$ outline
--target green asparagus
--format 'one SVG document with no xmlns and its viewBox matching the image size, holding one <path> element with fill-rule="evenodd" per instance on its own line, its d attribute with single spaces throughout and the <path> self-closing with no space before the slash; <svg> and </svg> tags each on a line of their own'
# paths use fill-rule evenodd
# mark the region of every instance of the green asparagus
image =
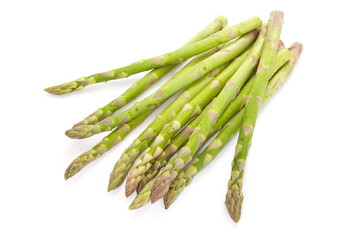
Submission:
<svg viewBox="0 0 360 240">
<path fill-rule="evenodd" d="M 80 90 L 89 85 L 101 82 L 107 82 L 107 81 L 121 78 L 125 78 L 134 74 L 155 68 L 158 68 L 164 66 L 181 62 L 191 57 L 206 51 L 220 44 L 231 40 L 256 28 L 261 25 L 261 20 L 256 16 L 234 26 L 215 33 L 209 37 L 185 47 L 181 48 L 169 53 L 159 56 L 139 61 L 124 67 L 96 74 L 86 77 L 82 77 L 72 82 L 68 82 L 63 84 L 45 89 L 47 92 L 55 94 L 62 94 Z M 226 18 L 220 18 L 218 25 L 221 26 L 226 22 Z"/>
<path fill-rule="evenodd" d="M 221 131 L 215 139 L 194 159 L 190 163 L 185 169 L 180 171 L 175 180 L 171 183 L 170 188 L 164 198 L 165 207 L 167 208 L 174 202 L 185 187 L 189 185 L 194 176 L 210 163 L 223 148 L 226 144 L 240 128 L 242 119 L 244 112 L 243 108 Z M 287 78 L 292 69 L 294 64 L 298 57 L 301 50 L 301 45 L 296 43 L 290 47 L 291 57 L 290 59 L 280 70 L 277 63 L 280 51 L 278 52 L 273 73 L 277 73 L 272 77 L 267 86 L 264 99 L 264 103 L 278 90 Z M 243 106 L 245 102 L 245 98 L 243 98 L 243 104 L 240 104 Z M 230 109 L 230 105 L 226 110 Z M 218 122 L 220 122 L 220 118 Z"/>
<path fill-rule="evenodd" d="M 146 119 L 151 112 L 148 112 L 129 122 L 121 125 L 110 133 L 110 134 L 105 137 L 96 145 L 88 151 L 82 154 L 73 161 L 68 167 L 65 172 L 64 176 L 66 180 L 73 176 L 90 163 L 96 159 L 100 157 L 106 152 L 114 146 L 123 140 L 129 133 Z"/>
<path fill-rule="evenodd" d="M 156 179 L 151 194 L 151 201 L 154 202 L 164 196 L 168 190 L 171 182 L 176 176 L 179 171 L 191 160 L 191 158 L 207 138 L 211 130 L 229 103 L 235 98 L 246 81 L 252 73 L 255 67 L 257 66 L 264 40 L 264 35 L 266 28 L 262 27 L 259 35 L 249 55 L 241 66 L 228 81 L 225 86 L 216 98 L 210 103 L 210 107 L 193 132 L 186 144 L 175 154 Z"/>
<path fill-rule="evenodd" d="M 192 100 L 185 104 L 181 111 L 167 124 L 164 127 L 157 136 L 152 144 L 141 159 L 137 161 L 136 165 L 130 173 L 127 179 L 125 191 L 128 197 L 136 188 L 141 179 L 141 175 L 149 169 L 157 156 L 159 156 L 171 138 L 193 117 L 199 114 L 202 110 L 221 90 L 227 81 L 242 64 L 247 56 L 250 50 L 247 51 L 232 61 L 232 62 L 227 68 L 199 92 Z"/>
<path fill-rule="evenodd" d="M 155 119 L 148 127 L 133 143 L 122 155 L 115 165 L 109 179 L 108 192 L 116 188 L 121 185 L 131 167 L 136 159 L 148 146 L 152 142 L 153 138 L 151 138 L 152 133 L 159 131 L 165 123 L 173 118 L 188 101 L 192 98 L 205 86 L 213 79 L 226 67 L 228 63 L 226 63 L 213 70 L 200 80 L 192 84 L 179 95 L 163 112 L 158 115 Z M 187 70 L 181 71 L 180 70 L 179 74 Z M 140 144 L 141 146 L 140 148 L 136 147 Z"/>
<path fill-rule="evenodd" d="M 159 171 L 167 162 L 170 157 L 185 144 L 190 135 L 192 134 L 194 129 L 206 113 L 210 105 L 204 111 L 189 124 L 172 140 L 171 144 L 167 146 L 160 156 L 156 159 L 152 166 L 146 173 L 141 176 L 141 180 L 137 188 L 138 195 L 134 200 L 130 207 L 132 209 L 138 208 L 146 204 L 150 199 L 151 189 L 154 184 L 153 180 L 157 175 Z M 251 88 L 254 78 L 251 78 L 241 90 L 237 97 L 230 103 L 210 132 L 209 137 L 219 130 L 241 109 L 245 106 L 246 98 Z M 275 62 L 275 67 L 272 74 L 273 74 L 283 66 L 290 58 L 290 51 L 282 46 L 278 51 Z M 176 186 L 177 191 L 173 191 L 171 187 L 167 195 L 168 200 L 165 202 L 168 203 L 173 202 L 178 194 L 182 191 L 178 185 Z M 269 82 L 269 87 L 273 85 L 278 87 L 278 84 L 273 79 Z M 269 92 L 273 92 L 276 90 L 269 90 Z"/>
<path fill-rule="evenodd" d="M 235 157 L 232 162 L 232 168 L 231 177 L 228 183 L 228 191 L 227 191 L 225 204 L 231 217 L 235 222 L 239 221 L 241 213 L 241 207 L 243 199 L 243 195 L 241 191 L 242 187 L 243 176 L 245 163 L 250 145 L 258 113 L 263 100 L 262 101 L 274 64 L 275 56 L 278 49 L 278 45 L 282 28 L 283 20 L 283 13 L 279 11 L 273 11 L 270 15 L 266 37 L 259 64 L 252 88 L 249 94 L 248 101 L 246 105 L 243 119 L 241 125 L 241 129 L 236 147 Z"/>
<path fill-rule="evenodd" d="M 214 54 L 182 74 L 176 77 L 174 77 L 166 83 L 154 93 L 142 100 L 136 103 L 130 108 L 117 115 L 113 116 L 93 125 L 85 125 L 77 126 L 67 131 L 66 134 L 72 138 L 86 138 L 98 133 L 111 130 L 119 124 L 125 123 L 147 111 L 153 111 L 174 94 L 185 87 L 199 79 L 212 70 L 231 60 L 246 49 L 252 41 L 254 34 L 258 34 L 256 30 L 253 31 L 245 35 L 238 40 Z"/>
<path fill-rule="evenodd" d="M 110 116 L 124 106 L 137 97 L 153 84 L 161 79 L 165 75 L 175 68 L 178 64 L 174 64 L 155 69 L 150 72 L 141 79 L 135 83 L 131 87 L 118 97 L 103 107 L 99 108 L 93 113 L 78 123 L 73 126 L 83 125 L 94 124 Z M 183 46 L 187 46 L 191 44 L 201 40 L 218 31 L 222 29 L 226 25 L 227 21 L 224 17 L 220 16 L 211 23 L 196 35 L 188 42 Z M 190 62 L 192 63 L 185 66 L 188 68 L 195 65 L 214 53 L 215 52 L 220 49 L 219 45 L 202 54 L 195 58 L 196 59 Z"/>
</svg>

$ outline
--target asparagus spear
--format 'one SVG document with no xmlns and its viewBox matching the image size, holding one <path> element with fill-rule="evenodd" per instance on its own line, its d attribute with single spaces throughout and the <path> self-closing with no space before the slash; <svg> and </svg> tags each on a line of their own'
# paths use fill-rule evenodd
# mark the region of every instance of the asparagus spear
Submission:
<svg viewBox="0 0 360 240">
<path fill-rule="evenodd" d="M 84 153 L 79 156 L 69 165 L 64 174 L 65 180 L 73 176 L 90 163 L 96 159 L 100 157 L 106 152 L 123 140 L 128 134 L 140 124 L 149 116 L 151 112 L 148 112 L 129 122 L 119 126 L 88 151 Z"/>
<path fill-rule="evenodd" d="M 166 66 L 155 69 L 150 72 L 137 82 L 130 88 L 118 97 L 106 105 L 98 109 L 94 112 L 78 123 L 74 126 L 83 125 L 94 124 L 110 116 L 124 106 L 137 97 L 153 84 L 161 79 L 165 75 L 175 68 L 178 65 L 176 64 Z M 216 32 L 220 30 L 225 26 L 227 22 L 226 18 L 219 16 L 190 40 L 183 46 L 187 46 L 203 39 Z M 192 66 L 200 62 L 221 48 L 217 46 L 202 54 L 193 61 L 192 60 L 192 64 L 188 64 L 187 67 Z"/>
<path fill-rule="evenodd" d="M 136 103 L 130 108 L 119 114 L 104 120 L 94 125 L 83 125 L 74 127 L 66 132 L 67 135 L 72 138 L 86 138 L 98 133 L 111 130 L 118 125 L 129 121 L 147 111 L 152 111 L 158 107 L 170 97 L 178 91 L 199 79 L 212 70 L 231 60 L 245 50 L 250 44 L 253 38 L 254 34 L 257 34 L 257 30 L 253 30 L 253 31 L 245 35 L 225 48 L 209 57 L 187 71 L 185 73 L 171 79 L 167 82 L 159 89 L 154 93 L 142 100 Z"/>
<path fill-rule="evenodd" d="M 262 103 L 267 84 L 274 65 L 275 55 L 277 51 L 283 22 L 283 13 L 279 11 L 273 11 L 270 15 L 266 37 L 261 57 L 253 85 L 249 94 L 249 99 L 245 109 L 244 116 L 241 125 L 241 129 L 236 147 L 235 157 L 232 162 L 232 168 L 231 177 L 228 183 L 228 191 L 227 191 L 225 204 L 231 217 L 235 222 L 239 221 L 241 213 L 241 207 L 243 199 L 243 195 L 241 191 L 242 185 L 244 166 L 250 145 L 259 109 Z"/>
<path fill-rule="evenodd" d="M 146 204 L 150 200 L 151 190 L 154 184 L 154 180 L 160 170 L 167 162 L 169 157 L 171 157 L 178 149 L 184 145 L 189 137 L 193 132 L 194 129 L 206 113 L 210 106 L 208 106 L 205 110 L 181 131 L 166 148 L 153 164 L 151 168 L 142 176 L 142 179 L 137 188 L 138 194 L 129 208 L 134 209 L 138 208 Z M 241 90 L 237 97 L 230 103 L 210 132 L 209 137 L 221 129 L 234 115 L 239 114 L 238 111 L 244 107 L 247 97 L 252 85 L 254 78 L 251 78 Z M 275 66 L 272 75 L 282 67 L 290 58 L 290 51 L 282 46 L 281 47 L 276 55 Z M 176 199 L 177 195 L 181 193 L 182 190 L 178 183 L 176 184 L 175 191 L 171 185 L 169 192 L 165 195 L 167 199 L 164 205 L 168 206 Z M 274 93 L 276 87 L 270 87 L 271 86 L 279 86 L 274 77 L 269 83 L 269 90 L 268 88 L 267 94 Z M 182 176 L 181 172 L 186 170 L 181 170 L 175 179 L 181 178 Z M 235 124 L 231 124 L 232 128 Z M 170 184 L 173 185 L 174 181 Z M 190 164 L 194 162 L 192 160 Z"/>
<path fill-rule="evenodd" d="M 112 106 L 120 108 L 140 94 L 151 85 L 162 78 L 166 74 L 174 68 L 175 68 L 177 64 L 173 64 L 157 68 L 153 70 L 146 75 L 140 80 L 134 84 L 134 86 L 127 91 L 122 95 L 104 107 L 104 109 L 98 109 L 103 111 L 95 112 L 95 115 L 100 115 L 99 121 L 104 118 L 103 114 L 108 115 L 104 117 L 111 116 L 105 113 L 111 109 L 112 111 Z M 220 30 L 227 25 L 227 20 L 224 16 L 219 16 L 198 33 L 181 48 L 188 46 L 194 43 L 204 39 L 211 35 Z M 80 90 L 85 87 L 80 81 L 76 80 L 76 81 L 44 89 L 50 93 L 58 95 L 65 94 L 74 91 Z M 92 120 L 96 121 L 96 119 L 90 119 L 91 115 L 87 117 L 90 123 L 86 123 L 86 121 L 75 125 L 83 125 L 90 124 Z M 87 77 L 83 77 L 79 80 L 85 80 L 90 78 L 94 75 Z M 94 78 L 101 78 L 100 74 L 95 74 Z M 104 80 L 105 82 L 108 80 Z"/>
<path fill-rule="evenodd" d="M 82 89 L 87 86 L 93 84 L 121 78 L 125 78 L 134 74 L 155 68 L 157 68 L 168 65 L 181 62 L 191 57 L 208 50 L 220 44 L 231 40 L 256 28 L 261 25 L 261 21 L 258 17 L 254 17 L 232 27 L 225 29 L 214 34 L 207 38 L 200 41 L 168 53 L 155 57 L 139 61 L 124 67 L 115 69 L 101 73 L 97 73 L 86 77 L 82 77 L 72 82 L 68 82 L 63 84 L 45 89 L 47 92 L 55 94 L 62 94 Z M 226 22 L 225 18 L 219 17 L 217 25 L 222 26 L 225 21 Z"/>
<path fill-rule="evenodd" d="M 226 63 L 213 70 L 200 80 L 192 84 L 179 95 L 163 112 L 158 115 L 155 119 L 148 127 L 133 143 L 122 155 L 116 163 L 112 172 L 109 179 L 108 192 L 116 188 L 121 185 L 136 158 L 144 151 L 153 140 L 152 136 L 154 132 L 160 131 L 163 125 L 177 114 L 180 109 L 205 86 L 213 79 L 226 67 L 228 63 Z M 178 74 L 183 74 L 184 70 L 180 70 Z"/>
<path fill-rule="evenodd" d="M 227 81 L 236 71 L 244 61 L 251 49 L 249 49 L 233 60 L 231 64 L 197 94 L 192 100 L 185 104 L 181 111 L 167 124 L 164 127 L 157 136 L 152 144 L 145 153 L 143 157 L 135 163 L 135 166 L 127 178 L 125 192 L 127 197 L 134 192 L 140 181 L 142 176 L 151 166 L 155 159 L 163 150 L 166 146 L 169 140 L 193 117 L 200 113 L 205 106 L 219 93 Z"/>
<path fill-rule="evenodd" d="M 216 122 L 227 106 L 237 95 L 243 85 L 252 73 L 258 62 L 264 40 L 264 34 L 267 28 L 262 27 L 259 35 L 250 54 L 249 55 L 241 66 L 229 80 L 216 98 L 212 101 L 211 106 L 195 129 L 187 142 L 170 160 L 156 179 L 151 194 L 151 201 L 154 202 L 165 195 L 168 190 L 170 184 L 180 170 L 184 168 L 187 163 L 191 160 L 191 158 L 199 148 L 205 141 Z"/>
<path fill-rule="evenodd" d="M 234 118 L 229 121 L 214 140 L 209 144 L 207 148 L 200 153 L 184 170 L 181 170 L 175 179 L 171 184 L 168 192 L 164 197 L 165 208 L 167 208 L 174 202 L 185 187 L 189 185 L 192 179 L 214 159 L 217 155 L 240 128 L 242 119 L 244 112 L 243 108 Z M 280 88 L 285 81 L 292 70 L 295 63 L 301 51 L 301 44 L 295 43 L 290 47 L 291 57 L 289 61 L 277 71 L 277 66 L 272 73 L 276 72 L 276 74 L 272 77 L 267 86 L 264 99 L 264 103 Z"/>
</svg>

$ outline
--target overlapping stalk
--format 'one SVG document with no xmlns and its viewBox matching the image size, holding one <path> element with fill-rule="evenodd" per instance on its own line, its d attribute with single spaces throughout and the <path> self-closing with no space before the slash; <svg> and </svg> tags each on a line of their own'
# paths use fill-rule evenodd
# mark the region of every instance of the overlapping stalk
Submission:
<svg viewBox="0 0 360 240">
<path fill-rule="evenodd" d="M 151 144 L 153 139 L 163 126 L 174 117 L 187 102 L 191 99 L 203 88 L 217 76 L 229 63 L 225 63 L 217 68 L 213 70 L 200 80 L 192 84 L 179 95 L 163 112 L 158 115 L 155 119 L 139 136 L 132 144 L 122 155 L 115 165 L 113 170 L 110 175 L 109 183 L 108 188 L 108 192 L 116 188 L 121 185 L 131 167 L 138 156 Z M 186 69 L 181 71 L 177 74 L 181 74 L 187 71 Z"/>
<path fill-rule="evenodd" d="M 164 197 L 164 202 L 166 209 L 174 202 L 185 187 L 189 185 L 192 179 L 212 161 L 221 150 L 225 147 L 227 143 L 241 127 L 241 123 L 244 112 L 243 108 L 233 119 L 231 119 L 212 142 L 194 159 L 191 162 L 185 169 L 180 171 L 178 175 L 172 183 L 168 192 Z M 265 104 L 272 95 L 281 87 L 291 72 L 302 50 L 302 45 L 298 43 L 294 43 L 290 48 L 291 56 L 289 61 L 277 71 L 277 67 L 274 68 L 275 75 L 272 77 L 267 86 L 264 98 L 264 102 Z"/>
<path fill-rule="evenodd" d="M 190 119 L 199 114 L 200 114 L 203 109 L 221 90 L 227 81 L 236 71 L 241 65 L 250 52 L 250 48 L 240 56 L 234 59 L 231 64 L 212 81 L 199 92 L 192 100 L 185 104 L 181 111 L 167 124 L 164 127 L 157 136 L 152 144 L 141 159 L 136 162 L 135 166 L 128 176 L 126 184 L 126 191 L 125 189 L 126 196 L 129 196 L 136 188 L 141 179 L 141 175 L 145 173 L 150 168 L 156 157 L 158 157 L 172 138 Z"/>
<path fill-rule="evenodd" d="M 142 174 L 140 182 L 137 187 L 137 192 L 140 192 L 144 186 L 154 175 L 156 170 L 161 166 L 161 167 L 165 164 L 167 159 L 173 155 L 178 149 L 184 145 L 196 126 L 200 121 L 208 109 L 209 107 L 198 116 L 194 119 L 177 134 L 166 147 L 164 150 L 156 159 L 152 164 L 151 168 L 148 169 L 146 173 Z M 211 130 L 211 135 L 215 132 L 219 130 L 231 117 L 244 106 L 245 102 L 245 98 L 252 85 L 253 79 L 252 77 L 245 85 L 241 90 L 237 97 L 233 100 L 225 110 L 215 125 Z M 290 57 L 290 51 L 286 48 L 282 46 L 279 50 L 276 57 L 275 66 L 276 71 L 283 65 L 287 62 Z"/>
<path fill-rule="evenodd" d="M 206 51 L 222 43 L 229 41 L 254 29 L 261 25 L 261 21 L 258 17 L 254 17 L 232 27 L 223 30 L 216 33 L 211 36 L 200 41 L 166 54 L 136 62 L 127 66 L 100 73 L 93 74 L 87 77 L 82 77 L 72 82 L 68 82 L 63 84 L 45 89 L 47 92 L 55 94 L 62 94 L 80 90 L 89 85 L 101 82 L 105 82 L 116 79 L 125 78 L 134 74 L 156 68 L 181 62 L 191 57 Z M 222 22 L 226 21 L 225 17 L 218 20 Z M 222 23 L 214 23 L 216 24 L 223 25 Z"/>
<path fill-rule="evenodd" d="M 172 158 L 164 168 L 156 179 L 151 194 L 151 201 L 154 202 L 165 195 L 168 189 L 170 184 L 180 170 L 184 168 L 186 164 L 190 161 L 192 157 L 199 148 L 206 140 L 212 128 L 227 106 L 237 95 L 242 87 L 253 72 L 257 65 L 264 39 L 264 34 L 267 29 L 263 26 L 260 31 L 259 35 L 249 55 L 240 67 L 229 80 L 216 98 L 211 102 L 210 107 L 197 126 L 187 142 Z"/>
<path fill-rule="evenodd" d="M 141 180 L 137 189 L 138 195 L 130 206 L 130 209 L 136 209 L 146 204 L 150 199 L 152 188 L 154 184 L 154 179 L 157 175 L 159 171 L 167 162 L 172 155 L 185 144 L 191 134 L 206 112 L 208 110 L 206 109 L 179 133 L 172 141 L 160 156 L 154 162 L 149 170 L 141 176 Z M 211 130 L 208 138 L 218 131 L 235 115 L 245 106 L 246 100 L 255 77 L 252 77 L 241 90 L 237 97 L 229 104 L 215 125 Z M 282 46 L 279 50 L 276 57 L 275 64 L 272 75 L 284 65 L 291 57 L 290 51 Z M 178 194 L 182 191 L 177 183 L 174 191 L 172 182 L 168 193 L 164 197 L 166 196 L 165 206 L 169 206 L 175 199 Z M 277 90 L 280 86 L 275 77 L 269 82 L 269 90 L 266 94 L 272 94 L 276 91 L 274 85 Z M 237 123 L 232 123 L 228 128 L 232 129 L 239 124 Z M 238 117 L 234 117 L 234 122 L 242 119 Z M 175 180 L 182 177 L 182 175 L 178 176 Z M 285 79 L 282 81 L 278 81 L 279 83 L 284 81 Z M 182 169 L 179 174 L 184 171 Z M 192 164 L 194 160 L 189 163 Z M 227 133 L 230 130 L 226 130 Z"/>
<path fill-rule="evenodd" d="M 147 111 L 153 111 L 174 94 L 183 88 L 198 80 L 212 70 L 231 60 L 242 52 L 248 47 L 248 42 L 251 40 L 245 41 L 245 39 L 252 39 L 253 35 L 257 33 L 257 29 L 251 32 L 246 34 L 242 37 L 204 60 L 195 66 L 189 69 L 182 74 L 172 78 L 162 86 L 154 93 L 142 100 L 134 104 L 133 106 L 117 115 L 110 117 L 94 125 L 85 125 L 77 126 L 65 132 L 70 138 L 86 138 L 98 133 L 111 130 L 120 124 L 128 122 Z"/>
</svg>

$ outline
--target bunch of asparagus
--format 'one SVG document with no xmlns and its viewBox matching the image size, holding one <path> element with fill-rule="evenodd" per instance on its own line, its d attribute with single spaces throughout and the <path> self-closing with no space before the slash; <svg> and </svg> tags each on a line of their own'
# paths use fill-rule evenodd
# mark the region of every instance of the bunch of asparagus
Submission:
<svg viewBox="0 0 360 240">
<path fill-rule="evenodd" d="M 60 95 L 80 90 L 89 85 L 127 77 L 140 72 L 152 70 L 131 87 L 111 102 L 100 108 L 66 131 L 66 135 L 71 138 L 81 139 L 106 131 L 111 131 L 101 142 L 75 159 L 65 171 L 65 179 L 68 179 L 120 142 L 156 109 L 177 92 L 182 91 L 153 121 L 133 142 L 122 154 L 110 175 L 108 191 L 116 189 L 126 180 L 125 193 L 129 197 L 135 190 L 138 194 L 128 209 L 137 209 L 149 202 L 153 203 L 163 197 L 166 209 L 174 202 L 185 187 L 189 185 L 194 176 L 210 163 L 236 133 L 240 132 L 235 150 L 225 204 L 232 219 L 237 223 L 240 218 L 243 198 L 242 189 L 245 164 L 260 107 L 280 88 L 292 70 L 302 50 L 302 45 L 296 42 L 287 49 L 280 39 L 283 21 L 283 12 L 275 11 L 271 13 L 267 24 L 263 24 L 260 18 L 254 17 L 231 27 L 227 27 L 227 19 L 221 16 L 213 21 L 182 47 L 174 51 L 150 59 L 142 60 L 127 66 L 81 78 L 74 81 L 44 89 L 50 93 Z M 137 97 L 153 84 L 158 81 L 180 63 L 192 57 L 187 64 L 152 94 L 120 113 L 115 113 Z M 212 136 L 215 136 L 203 151 L 198 151 Z"/>
</svg>

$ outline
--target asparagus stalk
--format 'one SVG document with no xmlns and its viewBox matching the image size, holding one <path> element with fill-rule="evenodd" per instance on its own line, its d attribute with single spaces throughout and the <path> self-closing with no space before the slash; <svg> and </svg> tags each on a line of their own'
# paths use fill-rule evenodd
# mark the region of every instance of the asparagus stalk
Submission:
<svg viewBox="0 0 360 240">
<path fill-rule="evenodd" d="M 137 189 L 138 195 L 130 206 L 129 209 L 135 209 L 145 205 L 150 200 L 151 190 L 154 184 L 154 180 L 160 170 L 167 162 L 172 155 L 185 144 L 190 135 L 192 134 L 194 129 L 206 113 L 210 105 L 203 112 L 190 123 L 173 139 L 171 144 L 167 146 L 160 156 L 156 160 L 151 167 L 142 177 Z M 221 129 L 235 114 L 241 114 L 237 112 L 244 107 L 247 97 L 252 85 L 254 78 L 251 78 L 241 90 L 237 97 L 230 103 L 210 132 L 209 137 Z M 169 192 L 163 197 L 166 197 L 165 206 L 168 207 L 177 197 L 185 186 L 180 185 L 183 181 L 182 179 L 178 185 L 175 180 L 183 177 L 183 173 L 180 173 L 187 170 L 181 170 L 179 174 L 171 184 Z M 272 75 L 282 67 L 290 58 L 290 51 L 282 45 L 277 54 L 275 62 L 275 67 L 272 73 Z M 275 77 L 270 81 L 268 86 L 279 86 Z M 275 87 L 268 88 L 267 94 L 276 92 Z M 239 117 L 234 117 L 234 120 L 237 124 Z M 232 123 L 228 128 L 233 128 L 235 124 Z M 194 176 L 186 175 L 187 179 Z M 201 155 L 197 156 L 202 159 Z M 194 160 L 189 164 L 193 164 Z M 226 130 L 227 133 L 230 130 Z"/>
<path fill-rule="evenodd" d="M 243 199 L 243 195 L 241 191 L 245 163 L 250 145 L 257 118 L 258 112 L 263 101 L 263 98 L 270 75 L 272 71 L 274 64 L 275 55 L 277 51 L 283 22 L 283 13 L 279 11 L 273 11 L 270 15 L 266 37 L 261 57 L 253 85 L 249 94 L 249 99 L 244 111 L 244 116 L 241 125 L 241 129 L 236 147 L 235 157 L 232 162 L 232 168 L 231 177 L 228 183 L 228 191 L 227 191 L 225 204 L 231 217 L 235 222 L 239 221 L 241 213 L 241 207 Z"/>
<path fill-rule="evenodd" d="M 122 155 L 115 165 L 113 170 L 110 175 L 109 183 L 108 188 L 108 192 L 116 188 L 121 185 L 136 158 L 147 148 L 152 141 L 155 136 L 154 133 L 158 132 L 166 122 L 172 119 L 188 101 L 192 98 L 213 79 L 226 67 L 228 63 L 226 63 L 213 70 L 200 80 L 194 83 L 187 88 L 161 113 L 154 120 L 143 133 L 140 134 L 140 135 L 133 143 Z M 178 74 L 182 74 L 186 70 L 180 70 Z M 150 136 L 154 136 L 153 138 Z"/>
<path fill-rule="evenodd" d="M 84 153 L 79 156 L 69 165 L 64 174 L 65 180 L 73 176 L 90 163 L 96 159 L 100 157 L 114 146 L 120 142 L 134 129 L 146 119 L 151 112 L 148 112 L 129 122 L 119 126 L 88 151 Z"/>
<path fill-rule="evenodd" d="M 154 202 L 164 196 L 168 190 L 170 184 L 180 170 L 184 168 L 187 163 L 191 160 L 191 158 L 207 138 L 212 128 L 227 106 L 237 95 L 241 88 L 252 73 L 258 62 L 264 40 L 266 28 L 262 27 L 259 35 L 250 54 L 249 55 L 241 66 L 229 80 L 216 98 L 212 102 L 209 109 L 196 127 L 186 144 L 173 156 L 156 179 L 151 194 L 151 201 Z"/>
<path fill-rule="evenodd" d="M 164 66 L 181 62 L 191 57 L 206 51 L 220 44 L 231 40 L 256 28 L 261 25 L 261 21 L 258 17 L 254 17 L 232 27 L 220 31 L 200 41 L 168 53 L 155 57 L 136 62 L 127 66 L 100 73 L 93 74 L 87 77 L 82 77 L 72 82 L 68 82 L 63 84 L 45 89 L 47 92 L 55 94 L 62 94 L 74 91 L 80 90 L 89 85 L 101 82 L 105 82 L 116 79 L 125 78 L 134 74 L 155 68 L 158 68 Z M 219 29 L 223 26 L 227 19 L 220 17 L 215 23 Z"/>
<path fill-rule="evenodd" d="M 252 32 L 248 33 L 233 43 L 214 54 L 190 69 L 183 74 L 174 77 L 166 83 L 154 93 L 142 100 L 136 103 L 130 108 L 119 114 L 104 120 L 94 125 L 85 125 L 77 126 L 67 131 L 66 134 L 72 138 L 86 138 L 98 133 L 111 130 L 118 125 L 129 121 L 140 115 L 147 111 L 152 111 L 158 107 L 170 97 L 178 91 L 203 77 L 206 74 L 212 70 L 231 60 L 245 50 L 250 44 L 254 34 L 257 34 L 257 30 L 253 30 Z"/>
<path fill-rule="evenodd" d="M 127 197 L 128 196 L 135 191 L 144 173 L 150 168 L 156 157 L 160 155 L 170 139 L 193 117 L 199 114 L 202 110 L 221 90 L 227 81 L 236 71 L 244 61 L 250 50 L 247 50 L 238 57 L 234 59 L 230 65 L 223 71 L 189 102 L 185 104 L 182 110 L 166 125 L 164 127 L 157 136 L 152 144 L 141 159 L 137 161 L 135 166 L 127 178 L 125 192 Z"/>
<path fill-rule="evenodd" d="M 242 118 L 245 110 L 243 109 L 233 117 L 225 126 L 211 143 L 183 170 L 181 170 L 175 180 L 171 183 L 170 188 L 166 195 L 164 197 L 165 208 L 167 208 L 174 202 L 184 189 L 185 187 L 189 185 L 193 178 L 210 163 L 225 146 L 229 140 L 233 138 L 234 134 L 240 129 Z M 273 76 L 267 86 L 264 99 L 264 103 L 280 88 L 285 81 L 292 70 L 295 63 L 301 51 L 301 44 L 295 43 L 290 47 L 291 57 L 287 63 L 278 70 L 277 63 L 278 55 L 275 64 L 275 68 L 273 72 Z M 246 97 L 243 97 L 242 108 L 245 101 Z M 226 110 L 230 109 L 230 105 Z M 218 122 L 220 122 L 220 118 Z"/>
<path fill-rule="evenodd" d="M 135 83 L 133 87 L 129 89 L 123 94 L 119 97 L 104 107 L 104 109 L 98 109 L 101 111 L 93 113 L 95 116 L 100 115 L 99 120 L 103 119 L 108 116 L 107 111 L 111 111 L 114 107 L 119 109 L 140 94 L 151 85 L 159 80 L 174 68 L 175 68 L 177 64 L 173 64 L 157 68 L 153 70 L 143 77 L 142 79 Z M 203 29 L 184 45 L 182 47 L 188 46 L 194 43 L 204 39 L 211 35 L 220 30 L 227 25 L 227 20 L 224 16 L 219 16 L 209 24 Z M 44 89 L 50 93 L 58 95 L 65 94 L 74 91 L 80 90 L 84 88 L 83 83 L 79 82 L 77 79 L 76 81 Z M 91 124 L 92 120 L 96 122 L 97 118 L 93 119 L 91 115 L 86 118 L 90 121 L 89 122 L 85 121 L 83 123 L 79 122 L 79 123 L 75 125 L 82 125 Z M 88 79 L 92 77 L 99 79 L 99 82 L 101 82 L 100 78 L 100 74 L 95 74 L 88 77 L 83 77 L 79 79 L 84 80 Z M 108 80 L 102 80 L 106 82 Z M 101 116 L 106 114 L 107 116 Z"/>
<path fill-rule="evenodd" d="M 170 65 L 158 68 L 151 71 L 122 94 L 106 105 L 98 109 L 93 113 L 88 116 L 84 119 L 76 124 L 75 126 L 83 125 L 94 124 L 110 116 L 114 113 L 133 100 L 137 97 L 152 85 L 161 79 L 165 75 L 175 68 L 177 64 Z M 191 44 L 199 41 L 220 30 L 225 26 L 227 22 L 224 17 L 220 16 L 213 21 L 190 40 L 183 46 L 187 46 Z M 188 68 L 195 65 L 203 60 L 221 48 L 217 46 L 202 54 L 198 56 L 195 60 L 191 61 L 191 64 L 187 64 L 186 67 Z"/>
</svg>

